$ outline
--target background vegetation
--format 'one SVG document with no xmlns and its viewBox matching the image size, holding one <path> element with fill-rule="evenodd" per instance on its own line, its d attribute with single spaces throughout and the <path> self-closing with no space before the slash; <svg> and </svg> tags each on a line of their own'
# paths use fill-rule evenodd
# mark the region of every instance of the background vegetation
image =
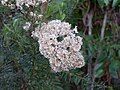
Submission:
<svg viewBox="0 0 120 90">
<path fill-rule="evenodd" d="M 27 12 L 33 11 L 34 9 L 41 12 L 44 16 L 44 17 L 39 23 L 42 21 L 46 22 L 50 20 L 57 19 L 64 20 L 62 21 L 67 21 L 72 24 L 73 28 L 76 24 L 78 27 L 80 37 L 81 35 L 84 39 L 83 40 L 84 44 L 82 48 L 83 54 L 85 58 L 86 65 L 79 69 L 71 70 L 70 72 L 52 73 L 49 64 L 48 60 L 42 56 L 39 52 L 38 48 L 38 44 L 31 36 L 31 31 L 33 31 L 35 26 L 35 18 L 27 16 L 27 13 L 23 13 L 19 10 L 15 8 L 11 10 L 11 9 L 4 5 L 0 4 L 0 90 L 120 90 L 120 0 L 52 0 L 48 3 L 42 4 L 42 9 L 32 7 L 28 10 L 26 9 Z M 32 23 L 30 30 L 26 31 L 21 27 L 28 21 L 31 21 Z"/>
</svg>

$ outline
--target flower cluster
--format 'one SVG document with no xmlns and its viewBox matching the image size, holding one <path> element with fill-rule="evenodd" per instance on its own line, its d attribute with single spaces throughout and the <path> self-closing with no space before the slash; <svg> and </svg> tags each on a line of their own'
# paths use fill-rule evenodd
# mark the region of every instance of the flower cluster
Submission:
<svg viewBox="0 0 120 90">
<path fill-rule="evenodd" d="M 39 5 L 39 3 L 44 3 L 48 1 L 46 0 L 16 0 L 16 6 L 21 7 L 23 4 L 29 7 L 31 5 L 32 6 Z"/>
<path fill-rule="evenodd" d="M 13 4 L 11 0 L 1 0 L 0 2 L 2 5 L 10 7 L 11 9 L 15 9 L 15 4 Z"/>
<path fill-rule="evenodd" d="M 32 32 L 32 37 L 36 37 L 38 38 L 39 48 L 40 53 L 45 56 L 45 57 L 49 59 L 50 65 L 53 71 L 56 72 L 65 71 L 69 71 L 71 69 L 80 68 L 85 65 L 84 58 L 80 51 L 82 43 L 83 45 L 82 38 L 80 36 L 76 36 L 75 33 L 77 33 L 77 28 L 71 29 L 71 25 L 70 24 L 66 22 L 62 22 L 59 20 L 53 20 L 47 23 L 42 24 L 42 26 L 37 28 L 36 29 L 36 30 Z"/>
<path fill-rule="evenodd" d="M 23 27 L 24 30 L 28 31 L 31 25 L 31 23 L 30 22 L 26 22 L 24 26 Z"/>
<path fill-rule="evenodd" d="M 22 9 L 23 4 L 24 5 L 28 7 L 31 6 L 36 6 L 40 4 L 40 3 L 44 3 L 48 1 L 46 0 L 15 0 L 15 3 L 13 4 L 12 1 L 10 0 L 2 0 L 0 1 L 2 5 L 13 7 L 13 5 L 14 5 L 14 8 L 16 6 L 21 9 Z M 50 1 L 51 0 L 49 0 L 49 1 Z"/>
<path fill-rule="evenodd" d="M 3 5 L 7 3 L 9 1 L 7 0 L 1 0 L 1 4 L 3 4 Z"/>
</svg>

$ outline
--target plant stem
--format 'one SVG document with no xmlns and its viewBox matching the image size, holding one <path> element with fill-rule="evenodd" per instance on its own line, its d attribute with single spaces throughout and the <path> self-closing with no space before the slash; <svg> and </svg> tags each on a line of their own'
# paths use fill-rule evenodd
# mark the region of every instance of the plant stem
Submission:
<svg viewBox="0 0 120 90">
<path fill-rule="evenodd" d="M 93 63 L 92 59 L 92 55 L 91 51 L 88 51 L 89 58 L 88 65 L 88 75 L 89 77 L 87 90 L 93 90 L 94 88 L 94 78 L 92 65 Z M 91 10 L 88 16 L 88 35 L 91 36 L 92 34 L 92 23 L 93 15 L 93 11 Z M 91 44 L 89 44 L 88 47 L 91 48 Z"/>
<path fill-rule="evenodd" d="M 102 24 L 101 33 L 101 40 L 100 38 L 101 42 L 104 38 L 105 29 L 107 21 L 107 14 L 108 16 L 107 10 L 104 15 L 103 26 Z"/>
<path fill-rule="evenodd" d="M 92 35 L 92 23 L 93 15 L 93 11 L 91 10 L 88 16 L 88 20 L 89 18 L 88 23 L 88 31 L 89 29 L 88 34 L 91 35 Z"/>
</svg>

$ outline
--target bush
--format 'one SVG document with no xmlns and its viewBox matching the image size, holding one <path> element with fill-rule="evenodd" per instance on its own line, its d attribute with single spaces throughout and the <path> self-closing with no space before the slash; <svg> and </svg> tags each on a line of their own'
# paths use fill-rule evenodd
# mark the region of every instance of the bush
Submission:
<svg viewBox="0 0 120 90">
<path fill-rule="evenodd" d="M 29 3 L 25 0 L 2 0 L 0 4 L 0 86 L 1 90 L 60 90 L 101 90 L 105 89 L 112 90 L 119 90 L 120 86 L 120 56 L 120 41 L 119 43 L 120 37 L 120 19 L 119 21 L 120 14 L 119 10 L 120 4 L 120 0 L 51 0 L 47 1 L 43 0 L 36 0 L 38 5 L 35 3 L 29 1 Z M 36 38 L 32 38 L 31 36 L 36 27 L 41 26 L 44 21 L 46 23 L 52 20 L 56 20 L 57 19 L 71 23 L 73 29 L 76 25 L 78 30 L 77 36 L 83 37 L 83 44 L 81 52 L 84 57 L 85 62 L 85 66 L 81 68 L 72 69 L 68 71 L 56 72 L 52 72 L 51 69 L 48 58 L 45 58 L 39 51 L 39 45 Z"/>
</svg>

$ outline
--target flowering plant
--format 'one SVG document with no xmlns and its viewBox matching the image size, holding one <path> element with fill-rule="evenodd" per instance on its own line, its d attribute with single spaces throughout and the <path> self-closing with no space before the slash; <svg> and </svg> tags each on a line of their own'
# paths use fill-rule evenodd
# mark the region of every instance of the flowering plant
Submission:
<svg viewBox="0 0 120 90">
<path fill-rule="evenodd" d="M 80 51 L 82 43 L 82 38 L 80 36 L 76 36 L 75 33 L 78 33 L 76 27 L 73 29 L 71 29 L 71 25 L 69 23 L 60 21 L 61 20 L 53 20 L 47 23 L 43 23 L 42 27 L 40 27 L 36 28 L 36 30 L 32 32 L 32 36 L 38 38 L 39 48 L 39 50 L 43 56 L 44 55 L 47 59 L 48 57 L 52 70 L 56 72 L 65 71 L 69 71 L 69 69 L 80 68 L 85 65 L 84 59 Z"/>
<path fill-rule="evenodd" d="M 120 65 L 120 46 L 119 39 L 120 11 L 119 13 L 120 0 L 0 0 L 0 90 L 93 90 L 99 89 L 103 90 L 108 88 L 109 89 L 119 90 Z"/>
</svg>

